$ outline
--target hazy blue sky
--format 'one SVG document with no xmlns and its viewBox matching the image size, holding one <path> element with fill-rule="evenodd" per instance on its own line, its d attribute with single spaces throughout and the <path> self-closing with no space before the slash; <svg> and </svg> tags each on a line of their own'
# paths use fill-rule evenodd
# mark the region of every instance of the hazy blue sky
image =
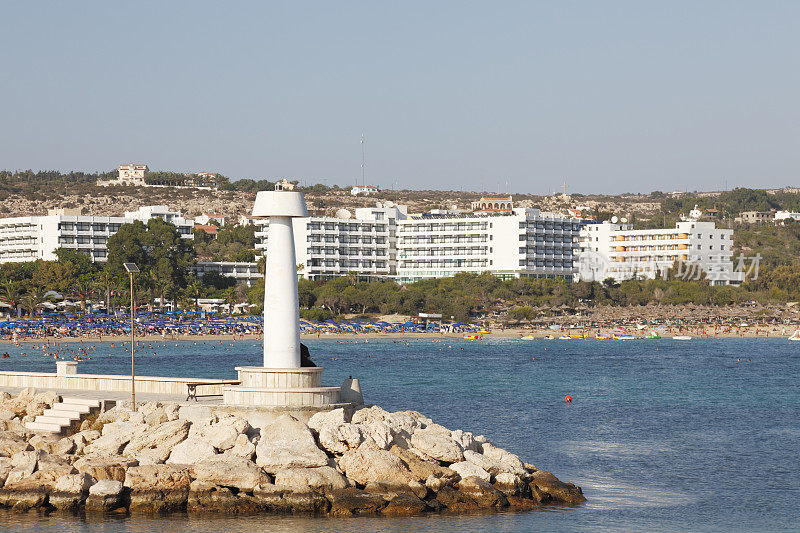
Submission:
<svg viewBox="0 0 800 533">
<path fill-rule="evenodd" d="M 800 1 L 694 1 L 682 2 L 629 1 L 473 2 L 148 2 L 4 2 L 0 14 L 0 168 L 106 170 L 122 162 L 146 162 L 153 169 L 221 172 L 233 178 L 286 176 L 313 182 L 352 184 L 360 175 L 360 135 L 367 134 L 367 181 L 388 188 L 396 180 L 405 188 L 504 189 L 508 179 L 511 192 L 550 192 L 566 180 L 570 191 L 583 192 L 719 189 L 723 187 L 800 185 L 800 36 Z"/>
</svg>

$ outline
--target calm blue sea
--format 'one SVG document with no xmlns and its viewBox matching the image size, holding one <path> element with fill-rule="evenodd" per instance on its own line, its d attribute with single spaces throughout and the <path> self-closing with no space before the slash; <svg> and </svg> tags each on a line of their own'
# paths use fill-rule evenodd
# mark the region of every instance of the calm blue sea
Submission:
<svg viewBox="0 0 800 533">
<path fill-rule="evenodd" d="M 0 515 L 0 527 L 34 531 L 229 531 L 474 531 L 688 531 L 799 531 L 800 519 L 800 343 L 771 339 L 593 341 L 449 340 L 440 343 L 428 338 L 406 342 L 383 340 L 335 341 L 307 340 L 314 360 L 326 368 L 325 384 L 338 384 L 349 375 L 360 378 L 366 400 L 390 410 L 418 409 L 443 425 L 483 434 L 532 463 L 582 487 L 589 502 L 576 508 L 462 517 L 433 516 L 411 519 L 364 518 L 343 520 L 262 517 L 232 518 L 187 517 L 82 519 L 78 518 Z M 145 344 L 137 360 L 137 374 L 233 378 L 235 365 L 258 365 L 261 359 L 259 342 L 227 342 Z M 126 347 L 105 342 L 89 352 L 92 358 L 79 364 L 79 372 L 125 374 L 128 370 Z M 0 360 L 0 369 L 55 371 L 53 360 L 34 353 L 30 343 L 21 348 L 1 345 L 12 357 Z M 572 395 L 573 404 L 565 404 L 564 395 Z"/>
</svg>

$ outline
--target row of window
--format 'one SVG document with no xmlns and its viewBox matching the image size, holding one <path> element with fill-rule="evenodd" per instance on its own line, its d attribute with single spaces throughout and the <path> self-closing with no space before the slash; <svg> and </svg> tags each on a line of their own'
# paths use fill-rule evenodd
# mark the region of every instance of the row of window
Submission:
<svg viewBox="0 0 800 533">
<path fill-rule="evenodd" d="M 468 260 L 454 259 L 448 260 L 405 260 L 400 262 L 399 268 L 413 269 L 422 268 L 478 268 L 485 267 L 492 264 L 491 260 L 482 259 L 478 260 L 472 259 Z"/>
<path fill-rule="evenodd" d="M 368 232 L 374 232 L 382 233 L 388 231 L 388 224 L 382 224 L 355 223 L 323 222 L 309 222 L 307 225 L 307 231 L 328 231 L 353 232 L 357 231 Z"/>
<path fill-rule="evenodd" d="M 525 260 L 521 259 L 519 262 L 519 266 L 527 267 L 552 268 L 558 268 L 573 269 L 573 262 L 568 260 L 561 260 L 557 259 L 551 260 Z"/>
<path fill-rule="evenodd" d="M 342 256 L 346 256 L 351 255 L 356 256 L 360 255 L 365 256 L 387 256 L 387 250 L 383 249 L 377 249 L 345 248 L 323 247 L 312 247 L 307 249 L 307 254 L 326 255 L 331 255 L 338 254 Z"/>
<path fill-rule="evenodd" d="M 416 237 L 402 236 L 398 238 L 398 246 L 418 244 L 439 244 L 462 243 L 474 243 L 485 242 L 493 240 L 493 235 L 479 235 L 469 236 L 465 235 L 449 235 L 445 236 Z"/>
<path fill-rule="evenodd" d="M 479 222 L 476 221 L 470 222 L 440 222 L 418 223 L 400 223 L 399 231 L 408 233 L 413 232 L 440 231 L 470 231 L 485 230 L 492 225 L 485 221 Z"/>
<path fill-rule="evenodd" d="M 387 261 L 378 261 L 364 260 L 360 261 L 354 260 L 345 260 L 339 261 L 327 259 L 326 260 L 318 259 L 312 259 L 307 262 L 309 267 L 339 268 L 342 269 L 369 268 L 375 268 L 382 269 L 387 268 Z"/>
<path fill-rule="evenodd" d="M 342 236 L 334 234 L 329 234 L 327 235 L 309 235 L 307 238 L 307 242 L 336 242 L 354 244 L 371 244 L 384 245 L 388 242 L 386 237 L 358 236 L 346 235 Z"/>
</svg>

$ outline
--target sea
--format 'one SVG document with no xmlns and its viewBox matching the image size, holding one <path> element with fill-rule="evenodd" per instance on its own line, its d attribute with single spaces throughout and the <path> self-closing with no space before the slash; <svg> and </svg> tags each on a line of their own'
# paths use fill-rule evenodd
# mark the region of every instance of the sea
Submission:
<svg viewBox="0 0 800 533">
<path fill-rule="evenodd" d="M 173 515 L 165 517 L 88 517 L 0 514 L 0 529 L 37 532 L 165 531 L 178 532 L 298 531 L 303 532 L 516 531 L 800 531 L 800 343 L 780 339 L 610 340 L 540 341 L 484 338 L 481 342 L 449 338 L 335 340 L 322 338 L 305 340 L 316 363 L 325 367 L 324 384 L 337 385 L 349 376 L 358 377 L 366 400 L 390 410 L 418 410 L 442 425 L 482 434 L 536 466 L 582 487 L 587 503 L 574 507 L 548 507 L 529 512 L 402 518 L 362 518 L 232 517 Z M 260 341 L 144 342 L 136 355 L 137 374 L 235 379 L 234 366 L 261 364 Z M 67 345 L 69 349 L 87 349 L 78 372 L 126 374 L 129 370 L 129 345 L 106 342 Z M 21 346 L 0 345 L 11 356 L 0 360 L 0 370 L 54 371 L 54 362 L 28 343 Z"/>
</svg>

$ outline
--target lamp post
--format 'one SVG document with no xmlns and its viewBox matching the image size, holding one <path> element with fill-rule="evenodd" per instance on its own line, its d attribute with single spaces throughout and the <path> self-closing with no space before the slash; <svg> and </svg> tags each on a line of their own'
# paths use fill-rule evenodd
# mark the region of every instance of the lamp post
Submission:
<svg viewBox="0 0 800 533">
<path fill-rule="evenodd" d="M 140 272 L 136 264 L 134 263 L 123 263 L 125 270 L 129 273 L 130 281 L 130 292 L 131 302 L 130 306 L 131 318 L 131 387 L 132 409 L 135 413 L 136 410 L 135 393 L 134 347 L 135 345 L 135 318 L 134 295 L 133 275 Z"/>
</svg>

